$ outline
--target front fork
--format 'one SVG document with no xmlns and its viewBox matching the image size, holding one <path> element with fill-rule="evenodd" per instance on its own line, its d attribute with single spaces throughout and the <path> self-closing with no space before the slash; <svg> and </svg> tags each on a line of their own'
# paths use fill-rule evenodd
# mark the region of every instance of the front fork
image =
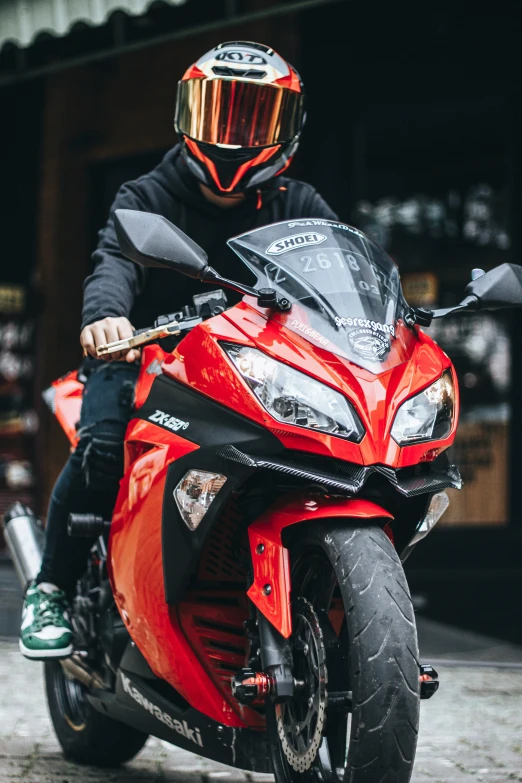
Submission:
<svg viewBox="0 0 522 783">
<path fill-rule="evenodd" d="M 243 668 L 232 678 L 232 690 L 239 702 L 249 703 L 263 699 L 270 695 L 276 701 L 290 700 L 301 685 L 293 676 L 291 593 L 290 558 L 288 549 L 282 544 L 282 532 L 285 528 L 301 522 L 319 521 L 328 518 L 345 519 L 347 523 L 378 519 L 387 524 L 393 521 L 393 515 L 381 506 L 365 499 L 332 497 L 316 495 L 299 494 L 283 497 L 248 528 L 253 574 L 253 581 L 247 595 L 257 609 L 261 672 Z M 437 690 L 439 685 L 437 672 L 430 665 L 421 665 L 419 674 L 420 698 L 429 699 Z"/>
<path fill-rule="evenodd" d="M 264 615 L 258 611 L 258 627 L 260 652 L 261 672 L 256 672 L 249 668 L 241 669 L 232 679 L 232 691 L 236 699 L 242 703 L 248 704 L 262 700 L 269 696 L 276 702 L 286 701 L 292 698 L 299 685 L 294 679 L 293 672 L 293 658 L 290 639 L 283 637 Z"/>
</svg>

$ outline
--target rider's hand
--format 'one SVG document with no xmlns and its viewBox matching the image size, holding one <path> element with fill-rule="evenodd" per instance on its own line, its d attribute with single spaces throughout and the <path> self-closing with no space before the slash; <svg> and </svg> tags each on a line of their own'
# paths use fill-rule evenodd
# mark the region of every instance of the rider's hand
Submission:
<svg viewBox="0 0 522 783">
<path fill-rule="evenodd" d="M 125 360 L 130 363 L 136 361 L 140 356 L 140 350 L 136 348 L 98 357 L 96 352 L 96 348 L 102 345 L 133 336 L 134 328 L 126 317 L 107 317 L 87 326 L 82 331 L 80 337 L 80 341 L 85 354 L 108 361 L 119 360 Z"/>
</svg>

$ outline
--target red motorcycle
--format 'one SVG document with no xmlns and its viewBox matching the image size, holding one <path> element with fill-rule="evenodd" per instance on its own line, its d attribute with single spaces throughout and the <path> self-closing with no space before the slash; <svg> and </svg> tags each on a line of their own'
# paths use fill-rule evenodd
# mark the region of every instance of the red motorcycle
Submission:
<svg viewBox="0 0 522 783">
<path fill-rule="evenodd" d="M 274 773 L 277 783 L 410 781 L 419 726 L 419 701 L 437 691 L 437 672 L 419 662 L 415 617 L 402 562 L 438 520 L 448 504 L 445 488 L 461 488 L 459 472 L 446 456 L 456 432 L 459 407 L 457 379 L 449 357 L 418 327 L 450 312 L 518 306 L 522 303 L 522 267 L 505 264 L 471 281 L 460 306 L 434 312 L 409 307 L 402 296 L 398 268 L 384 251 L 355 228 L 331 221 L 307 219 L 269 225 L 234 238 L 228 243 L 258 279 L 254 289 L 220 277 L 200 247 L 160 216 L 120 209 L 115 218 L 122 253 L 138 264 L 164 267 L 244 294 L 244 300 L 228 309 L 222 288 L 194 297 L 194 306 L 158 319 L 154 327 L 99 349 L 101 355 L 144 344 L 134 413 L 126 434 L 124 473 L 112 521 L 89 515 L 70 515 L 69 533 L 97 538 L 74 602 L 75 653 L 65 660 L 45 662 L 48 703 L 57 736 L 69 758 L 98 764 L 119 763 L 137 754 L 150 734 L 206 757 L 247 770 Z M 35 518 L 19 505 L 5 516 L 6 538 L 24 582 L 37 570 L 40 549 Z M 50 394 L 56 415 L 74 446 L 83 385 L 76 372 L 54 383 Z"/>
</svg>

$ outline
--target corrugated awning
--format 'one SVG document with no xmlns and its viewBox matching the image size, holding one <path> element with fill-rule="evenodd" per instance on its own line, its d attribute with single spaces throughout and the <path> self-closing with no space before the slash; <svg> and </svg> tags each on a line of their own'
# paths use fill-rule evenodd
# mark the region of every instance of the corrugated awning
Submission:
<svg viewBox="0 0 522 783">
<path fill-rule="evenodd" d="M 77 23 L 81 22 L 93 26 L 105 24 L 112 13 L 119 10 L 131 15 L 139 15 L 145 13 L 148 7 L 158 0 L 0 0 L 0 50 L 6 42 L 11 42 L 21 47 L 27 47 L 40 33 L 48 33 L 58 36 L 64 36 Z M 169 5 L 182 5 L 188 0 L 160 0 Z"/>
</svg>

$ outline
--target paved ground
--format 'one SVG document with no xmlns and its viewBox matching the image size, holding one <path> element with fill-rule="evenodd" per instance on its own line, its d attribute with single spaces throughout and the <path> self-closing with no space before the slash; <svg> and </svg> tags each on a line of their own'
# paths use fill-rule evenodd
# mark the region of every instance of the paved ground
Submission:
<svg viewBox="0 0 522 783">
<path fill-rule="evenodd" d="M 499 669 L 475 666 L 469 669 L 441 664 L 440 671 L 442 684 L 439 692 L 431 701 L 423 703 L 420 740 L 413 783 L 508 783 L 522 780 L 522 669 Z M 219 780 L 228 783 L 247 782 L 242 772 L 209 762 L 189 753 L 177 750 L 160 741 L 151 740 L 137 759 L 120 770 L 107 772 L 85 767 L 77 767 L 63 760 L 48 718 L 43 693 L 41 664 L 28 662 L 20 656 L 13 641 L 0 642 L 0 783 L 120 783 L 206 783 Z M 267 776 L 250 776 L 257 780 L 272 780 Z"/>
<path fill-rule="evenodd" d="M 436 662 L 441 678 L 441 689 L 433 699 L 422 704 L 420 738 L 413 783 L 508 783 L 522 780 L 522 648 L 487 637 L 437 623 L 417 615 L 422 661 Z M 6 638 L 18 632 L 21 598 L 19 588 L 11 568 L 4 562 L 0 567 L 0 638 L 0 691 L 0 783 L 160 783 L 247 783 L 247 776 L 237 770 L 219 765 L 152 739 L 136 760 L 120 770 L 111 771 L 75 766 L 63 760 L 48 717 L 43 689 L 41 664 L 28 662 L 19 655 L 15 640 Z M 270 776 L 248 776 L 257 783 L 273 781 Z"/>
</svg>

